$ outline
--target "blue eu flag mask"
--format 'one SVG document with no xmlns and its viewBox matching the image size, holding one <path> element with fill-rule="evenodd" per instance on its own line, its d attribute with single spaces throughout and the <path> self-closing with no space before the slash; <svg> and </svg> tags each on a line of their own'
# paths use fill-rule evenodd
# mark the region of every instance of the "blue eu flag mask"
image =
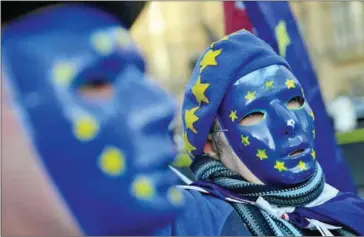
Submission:
<svg viewBox="0 0 364 237">
<path fill-rule="evenodd" d="M 244 164 L 264 183 L 277 184 L 293 184 L 307 179 L 313 172 L 315 168 L 314 145 L 313 135 L 314 131 L 314 121 L 310 115 L 311 109 L 305 99 L 302 88 L 290 71 L 284 66 L 272 65 L 248 74 L 236 81 L 228 90 L 221 106 L 218 117 L 223 128 L 227 130 L 225 134 L 234 151 Z"/>
<path fill-rule="evenodd" d="M 179 191 L 170 187 L 178 181 L 168 167 L 175 157 L 175 150 L 168 131 L 168 126 L 172 120 L 175 110 L 175 106 L 167 94 L 145 78 L 144 62 L 132 43 L 127 31 L 112 16 L 91 8 L 71 3 L 42 9 L 9 23 L 3 30 L 2 53 L 2 70 L 12 95 L 19 109 L 19 115 L 32 141 L 34 147 L 65 201 L 84 233 L 88 235 L 119 235 L 131 233 L 147 234 L 150 227 L 163 226 L 176 216 L 183 203 L 183 196 Z"/>
</svg>

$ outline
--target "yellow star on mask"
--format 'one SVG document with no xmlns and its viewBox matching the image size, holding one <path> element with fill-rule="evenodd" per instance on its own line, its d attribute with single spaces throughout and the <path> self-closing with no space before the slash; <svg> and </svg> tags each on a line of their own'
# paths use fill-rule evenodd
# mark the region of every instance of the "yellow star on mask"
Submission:
<svg viewBox="0 0 364 237">
<path fill-rule="evenodd" d="M 245 136 L 241 135 L 241 142 L 246 146 L 250 145 L 249 136 L 243 137 Z"/>
<path fill-rule="evenodd" d="M 193 157 L 195 157 L 192 155 L 192 151 L 196 150 L 196 148 L 190 143 L 188 139 L 187 132 L 184 132 L 183 134 L 184 146 L 187 153 Z"/>
<path fill-rule="evenodd" d="M 207 88 L 211 85 L 207 83 L 201 83 L 200 76 L 199 76 L 195 85 L 191 88 L 192 92 L 196 99 L 199 105 L 200 104 L 202 103 L 200 102 L 204 102 L 208 104 L 209 102 L 208 98 L 205 95 Z"/>
<path fill-rule="evenodd" d="M 294 80 L 287 79 L 285 83 L 285 84 L 288 89 L 295 88 L 295 85 Z"/>
<path fill-rule="evenodd" d="M 155 195 L 155 187 L 154 183 L 149 177 L 145 176 L 139 176 L 132 182 L 131 187 L 131 191 L 134 196 L 140 199 L 149 200 Z"/>
<path fill-rule="evenodd" d="M 307 170 L 307 167 L 305 162 L 302 161 L 301 160 L 297 166 L 301 171 Z"/>
<path fill-rule="evenodd" d="M 288 45 L 290 45 L 291 41 L 288 33 L 287 32 L 286 24 L 283 20 L 279 22 L 275 28 L 275 34 L 279 50 L 280 57 L 281 56 L 285 58 Z"/>
<path fill-rule="evenodd" d="M 125 160 L 124 156 L 120 150 L 116 148 L 110 147 L 106 148 L 105 149 L 101 155 L 99 160 L 101 169 L 107 174 L 112 176 L 116 176 L 122 174 L 125 170 Z"/>
<path fill-rule="evenodd" d="M 315 118 L 314 114 L 312 110 L 310 110 L 309 114 L 313 119 L 314 121 L 315 119 Z"/>
<path fill-rule="evenodd" d="M 266 89 L 269 89 L 273 87 L 274 81 L 271 81 L 269 80 L 265 82 L 265 85 Z"/>
<path fill-rule="evenodd" d="M 75 68 L 72 64 L 66 63 L 57 63 L 54 67 L 52 71 L 53 77 L 57 84 L 64 86 L 68 86 L 76 74 L 76 72 Z"/>
<path fill-rule="evenodd" d="M 313 138 L 315 138 L 315 130 L 312 130 Z"/>
<path fill-rule="evenodd" d="M 199 108 L 199 106 L 198 106 L 189 110 L 185 110 L 185 121 L 186 127 L 196 134 L 197 134 L 197 130 L 194 127 L 194 123 L 200 119 L 195 115 L 195 113 Z"/>
<path fill-rule="evenodd" d="M 84 141 L 88 141 L 94 138 L 96 135 L 99 129 L 99 125 L 97 121 L 92 117 L 88 116 L 84 116 L 76 120 L 73 127 L 73 131 L 75 135 L 79 140 Z"/>
<path fill-rule="evenodd" d="M 289 170 L 285 167 L 285 163 L 283 162 L 276 161 L 276 163 L 274 167 L 276 169 L 280 172 L 287 170 Z"/>
<path fill-rule="evenodd" d="M 206 67 L 211 66 L 217 66 L 216 57 L 221 54 L 222 50 L 220 49 L 215 51 L 211 49 L 207 51 L 203 57 L 200 63 L 200 72 L 202 72 Z"/>
<path fill-rule="evenodd" d="M 258 149 L 257 152 L 256 156 L 261 160 L 266 159 L 269 157 L 266 155 L 266 151 L 264 150 Z"/>
<path fill-rule="evenodd" d="M 91 37 L 91 41 L 95 49 L 96 50 L 101 54 L 106 55 L 110 54 L 113 50 L 113 44 L 112 40 L 109 35 L 105 32 L 95 32 Z"/>
<path fill-rule="evenodd" d="M 316 159 L 316 153 L 314 149 L 312 149 L 311 156 L 314 158 L 312 159 Z"/>
<path fill-rule="evenodd" d="M 245 97 L 245 99 L 249 102 L 250 102 L 255 99 L 256 95 L 256 92 L 254 91 L 252 92 L 248 91 Z"/>
<path fill-rule="evenodd" d="M 184 197 L 181 191 L 176 187 L 171 187 L 167 192 L 167 197 L 170 203 L 174 205 L 179 206 L 184 203 Z"/>
<path fill-rule="evenodd" d="M 228 40 L 228 35 L 225 36 L 219 40 L 215 42 L 213 42 L 210 46 L 210 48 L 213 48 L 215 44 L 220 42 L 224 40 Z"/>
<path fill-rule="evenodd" d="M 231 111 L 231 114 L 230 112 L 229 118 L 231 118 L 231 121 L 234 122 L 236 118 L 237 119 L 238 118 L 236 114 L 237 113 L 236 109 L 235 111 Z"/>
</svg>

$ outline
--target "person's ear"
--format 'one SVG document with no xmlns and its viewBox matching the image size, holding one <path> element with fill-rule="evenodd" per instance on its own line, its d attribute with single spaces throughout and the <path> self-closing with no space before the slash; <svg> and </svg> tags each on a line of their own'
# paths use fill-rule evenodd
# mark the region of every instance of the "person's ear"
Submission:
<svg viewBox="0 0 364 237">
<path fill-rule="evenodd" d="M 213 158 L 218 159 L 217 155 L 213 147 L 212 142 L 212 137 L 210 133 L 208 136 L 208 138 L 204 147 L 204 153 L 209 156 Z"/>
<path fill-rule="evenodd" d="M 212 143 L 211 139 L 208 138 L 206 143 L 204 147 L 204 153 L 208 154 L 212 152 L 214 152 L 212 145 Z M 210 138 L 210 135 L 209 136 Z"/>
</svg>

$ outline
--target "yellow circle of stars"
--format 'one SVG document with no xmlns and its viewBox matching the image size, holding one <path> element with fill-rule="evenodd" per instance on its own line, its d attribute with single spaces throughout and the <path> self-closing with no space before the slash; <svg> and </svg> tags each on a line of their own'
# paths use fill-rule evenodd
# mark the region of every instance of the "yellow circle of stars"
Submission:
<svg viewBox="0 0 364 237">
<path fill-rule="evenodd" d="M 197 106 L 189 110 L 185 110 L 185 116 L 184 114 L 185 120 L 186 128 L 191 130 L 193 133 L 197 134 L 197 131 L 194 126 L 194 123 L 198 121 L 199 119 L 195 114 L 195 113 L 199 108 L 199 106 Z"/>
<path fill-rule="evenodd" d="M 125 158 L 122 152 L 117 148 L 112 147 L 108 147 L 106 148 L 105 148 L 100 157 L 99 162 L 100 167 L 103 172 L 109 175 L 113 176 L 117 176 L 122 174 L 125 170 Z"/>
<path fill-rule="evenodd" d="M 280 172 L 288 170 L 285 166 L 285 163 L 283 162 L 276 161 L 276 163 L 274 167 L 276 169 Z"/>
<path fill-rule="evenodd" d="M 191 88 L 192 92 L 196 99 L 199 105 L 203 102 L 207 103 L 208 105 L 209 101 L 207 97 L 206 97 L 205 93 L 207 89 L 210 85 L 211 84 L 205 83 L 201 83 L 201 81 L 200 76 L 199 76 L 195 85 Z"/>
<path fill-rule="evenodd" d="M 148 200 L 152 198 L 155 194 L 155 189 L 153 181 L 149 178 L 145 176 L 139 176 L 132 182 L 131 187 L 132 194 L 136 197 L 140 199 Z"/>
<path fill-rule="evenodd" d="M 261 160 L 266 159 L 268 159 L 268 157 L 266 153 L 266 150 L 264 149 L 258 149 L 257 152 L 256 156 Z"/>
<path fill-rule="evenodd" d="M 99 129 L 99 126 L 97 122 L 93 117 L 89 116 L 83 116 L 76 120 L 73 126 L 73 131 L 75 135 L 79 140 L 84 141 L 88 141 L 94 138 L 96 135 Z"/>
<path fill-rule="evenodd" d="M 184 203 L 184 198 L 182 192 L 176 187 L 170 187 L 167 193 L 167 197 L 170 203 L 174 205 L 178 206 Z"/>
<path fill-rule="evenodd" d="M 249 102 L 250 102 L 255 99 L 256 95 L 256 92 L 254 91 L 248 91 L 246 95 L 245 94 L 245 99 Z"/>
<path fill-rule="evenodd" d="M 296 86 L 294 80 L 290 79 L 287 79 L 285 83 L 285 84 L 288 89 L 295 88 Z"/>
<path fill-rule="evenodd" d="M 63 62 L 65 63 L 56 63 L 54 67 L 53 68 L 52 73 L 54 81 L 59 85 L 64 86 L 68 86 L 74 77 L 76 73 L 75 67 L 72 64 Z"/>
<path fill-rule="evenodd" d="M 233 123 L 237 118 L 238 118 L 236 114 L 237 113 L 236 109 L 235 111 L 231 111 L 229 117 Z"/>
<path fill-rule="evenodd" d="M 110 54 L 113 50 L 113 42 L 112 40 L 106 32 L 95 32 L 91 37 L 91 41 L 93 46 L 97 52 L 103 55 L 106 55 Z"/>
</svg>

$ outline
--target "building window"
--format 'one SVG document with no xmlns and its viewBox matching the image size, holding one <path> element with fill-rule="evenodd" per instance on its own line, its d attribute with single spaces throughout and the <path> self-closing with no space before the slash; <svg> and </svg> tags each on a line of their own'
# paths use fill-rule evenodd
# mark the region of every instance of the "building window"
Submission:
<svg viewBox="0 0 364 237">
<path fill-rule="evenodd" d="M 337 59 L 345 59 L 350 60 L 355 58 L 364 56 L 364 2 L 333 2 L 330 9 L 331 17 L 332 34 L 331 43 L 330 47 Z"/>
</svg>

